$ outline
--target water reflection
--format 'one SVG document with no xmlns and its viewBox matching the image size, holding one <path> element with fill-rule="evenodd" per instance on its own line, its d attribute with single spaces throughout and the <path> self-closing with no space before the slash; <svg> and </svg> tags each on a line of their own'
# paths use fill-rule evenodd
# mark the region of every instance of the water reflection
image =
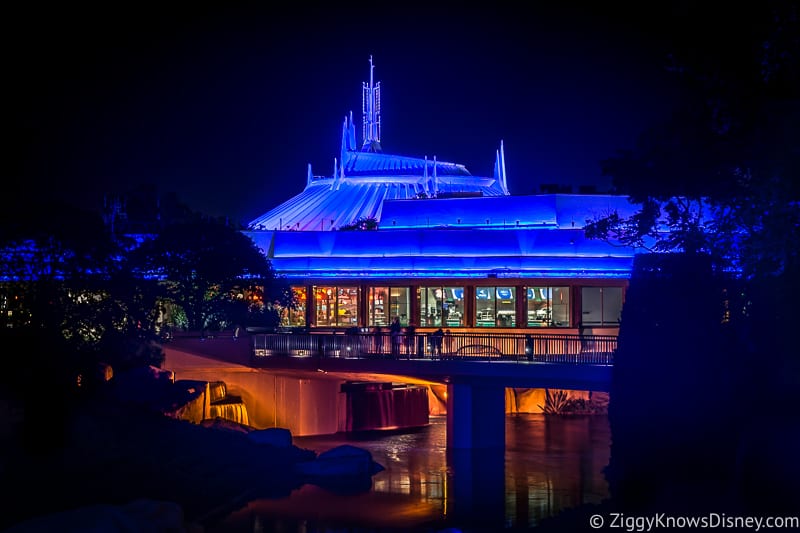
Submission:
<svg viewBox="0 0 800 533">
<path fill-rule="evenodd" d="M 341 435 L 294 438 L 295 445 L 321 452 L 344 443 L 366 448 L 385 469 L 373 477 L 371 491 L 343 496 L 312 485 L 305 485 L 286 498 L 256 500 L 206 530 L 253 532 L 273 531 L 294 532 L 348 531 L 353 532 L 398 531 L 437 531 L 452 528 L 468 531 L 521 530 L 536 526 L 540 520 L 564 509 L 586 503 L 598 503 L 609 494 L 602 470 L 609 460 L 610 432 L 606 416 L 546 417 L 540 414 L 513 414 L 506 417 L 506 449 L 494 452 L 448 451 L 445 446 L 446 417 L 432 417 L 430 426 L 411 433 L 370 435 L 358 438 Z"/>
</svg>

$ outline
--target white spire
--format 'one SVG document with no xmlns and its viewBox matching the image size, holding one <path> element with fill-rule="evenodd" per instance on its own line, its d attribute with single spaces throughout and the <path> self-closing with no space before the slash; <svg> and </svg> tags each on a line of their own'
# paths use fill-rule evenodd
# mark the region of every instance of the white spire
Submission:
<svg viewBox="0 0 800 533">
<path fill-rule="evenodd" d="M 500 145 L 500 156 L 502 173 L 501 175 L 502 183 L 502 187 L 506 195 L 510 194 L 507 184 L 507 177 L 505 161 L 504 156 L 504 144 L 501 138 Z"/>
<path fill-rule="evenodd" d="M 423 186 L 428 197 L 433 197 L 433 188 L 432 184 L 429 179 L 428 170 L 428 162 L 427 155 L 424 156 L 423 177 Z"/>
<path fill-rule="evenodd" d="M 496 160 L 494 168 L 494 177 L 499 183 L 505 195 L 509 195 L 507 184 L 506 171 L 504 157 L 503 141 L 501 140 L 499 149 L 496 153 Z"/>
<path fill-rule="evenodd" d="M 349 115 L 348 138 L 348 149 L 352 151 L 356 151 L 356 140 L 355 129 L 353 121 L 353 114 L 351 109 Z"/>
<path fill-rule="evenodd" d="M 345 177 L 344 170 L 344 166 L 343 164 L 339 166 L 339 170 L 340 168 L 339 175 L 335 181 L 335 186 L 336 190 L 339 190 L 343 181 Z"/>
<path fill-rule="evenodd" d="M 438 192 L 439 188 L 437 172 L 437 159 L 435 155 L 434 154 L 433 161 L 434 159 L 433 174 L 433 183 L 434 195 L 438 197 Z"/>
<path fill-rule="evenodd" d="M 343 121 L 342 130 L 341 147 L 340 151 L 340 155 L 343 161 L 348 149 L 352 149 L 348 145 L 348 137 L 349 139 L 348 130 L 348 119 L 346 114 Z"/>
<path fill-rule="evenodd" d="M 363 125 L 363 140 L 362 151 L 378 152 L 382 151 L 380 144 L 380 82 L 375 83 L 373 74 L 374 68 L 372 56 L 370 54 L 370 80 L 368 85 L 366 82 L 362 83 L 362 103 Z"/>
</svg>

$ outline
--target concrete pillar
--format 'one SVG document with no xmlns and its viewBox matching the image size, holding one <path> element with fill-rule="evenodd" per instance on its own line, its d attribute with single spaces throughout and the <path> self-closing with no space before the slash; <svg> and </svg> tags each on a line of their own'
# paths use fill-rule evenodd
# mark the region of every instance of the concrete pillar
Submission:
<svg viewBox="0 0 800 533">
<path fill-rule="evenodd" d="M 447 385 L 447 449 L 474 449 L 505 448 L 505 388 L 501 385 L 488 385 L 478 384 L 452 383 Z"/>
</svg>

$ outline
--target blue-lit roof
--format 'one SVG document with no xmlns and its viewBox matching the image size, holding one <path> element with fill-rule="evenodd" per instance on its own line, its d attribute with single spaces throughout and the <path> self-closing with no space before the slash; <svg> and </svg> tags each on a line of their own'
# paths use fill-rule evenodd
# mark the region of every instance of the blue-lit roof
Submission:
<svg viewBox="0 0 800 533">
<path fill-rule="evenodd" d="M 473 178 L 464 165 L 418 158 L 370 152 L 347 152 L 344 161 L 344 171 L 346 176 L 351 177 L 363 176 L 367 177 L 410 176 L 422 176 L 427 172 L 431 177 L 435 174 L 439 177 L 448 178 L 460 176 L 467 178 Z"/>
<path fill-rule="evenodd" d="M 384 202 L 380 220 L 380 228 L 452 227 L 505 228 L 525 227 L 563 229 L 583 228 L 587 220 L 599 218 L 615 211 L 625 218 L 637 212 L 640 206 L 630 202 L 627 196 L 607 195 L 583 195 L 549 194 L 545 195 L 485 197 L 479 198 L 449 198 L 402 200 L 388 200 Z"/>
<path fill-rule="evenodd" d="M 361 218 L 373 218 L 380 221 L 383 217 L 383 208 L 387 200 L 416 198 L 421 194 L 430 194 L 434 186 L 431 179 L 425 180 L 422 176 L 397 174 L 390 176 L 371 176 L 334 178 L 313 178 L 301 193 L 250 222 L 249 229 L 275 230 L 280 229 L 306 231 L 330 231 L 352 223 Z M 503 194 L 497 179 L 457 176 L 446 181 L 441 178 L 437 186 L 439 193 L 476 193 L 485 196 L 494 196 Z"/>
</svg>

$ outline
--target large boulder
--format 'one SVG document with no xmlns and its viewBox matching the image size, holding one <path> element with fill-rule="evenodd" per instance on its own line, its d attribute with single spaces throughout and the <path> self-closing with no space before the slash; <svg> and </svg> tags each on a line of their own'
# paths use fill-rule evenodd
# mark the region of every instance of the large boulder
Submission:
<svg viewBox="0 0 800 533">
<path fill-rule="evenodd" d="M 292 446 L 292 435 L 289 429 L 281 428 L 265 428 L 267 429 L 254 430 L 248 433 L 248 438 L 253 442 L 263 445 L 268 445 L 281 448 L 288 448 Z"/>
</svg>

